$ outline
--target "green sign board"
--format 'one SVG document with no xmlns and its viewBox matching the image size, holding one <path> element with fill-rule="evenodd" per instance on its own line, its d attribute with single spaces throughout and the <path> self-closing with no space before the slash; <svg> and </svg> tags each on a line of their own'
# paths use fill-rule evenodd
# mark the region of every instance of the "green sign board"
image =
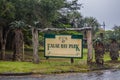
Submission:
<svg viewBox="0 0 120 80">
<path fill-rule="evenodd" d="M 49 34 L 45 34 L 44 38 L 45 44 L 45 48 L 44 46 L 45 50 L 45 57 L 61 57 L 76 58 L 82 58 L 83 57 L 82 53 L 83 55 L 83 45 L 82 47 L 83 41 L 83 36 L 81 35 L 57 35 Z"/>
</svg>

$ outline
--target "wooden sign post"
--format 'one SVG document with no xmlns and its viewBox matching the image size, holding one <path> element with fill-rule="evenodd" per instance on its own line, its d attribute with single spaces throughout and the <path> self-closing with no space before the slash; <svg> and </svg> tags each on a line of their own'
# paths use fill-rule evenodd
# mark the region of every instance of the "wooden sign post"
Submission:
<svg viewBox="0 0 120 80">
<path fill-rule="evenodd" d="M 93 56 L 92 58 L 92 34 L 91 30 L 87 30 L 87 46 L 88 50 L 87 59 L 87 63 L 90 64 L 91 64 Z"/>
</svg>

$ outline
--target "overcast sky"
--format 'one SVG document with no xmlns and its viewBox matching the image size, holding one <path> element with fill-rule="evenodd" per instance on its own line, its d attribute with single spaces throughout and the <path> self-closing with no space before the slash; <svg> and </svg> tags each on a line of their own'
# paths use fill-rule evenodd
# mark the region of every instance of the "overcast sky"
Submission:
<svg viewBox="0 0 120 80">
<path fill-rule="evenodd" d="M 114 25 L 120 25 L 120 0 L 79 0 L 79 2 L 83 4 L 83 7 L 80 12 L 81 12 L 84 17 L 88 16 L 89 18 L 91 16 L 96 18 L 98 21 L 98 22 L 102 24 L 104 21 L 106 25 L 106 30 L 112 29 Z"/>
</svg>

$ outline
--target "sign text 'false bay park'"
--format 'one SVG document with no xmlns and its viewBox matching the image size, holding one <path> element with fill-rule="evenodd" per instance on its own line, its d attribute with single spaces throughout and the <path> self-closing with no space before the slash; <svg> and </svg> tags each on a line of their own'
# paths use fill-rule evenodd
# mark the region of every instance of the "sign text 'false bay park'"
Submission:
<svg viewBox="0 0 120 80">
<path fill-rule="evenodd" d="M 81 35 L 59 35 L 47 34 L 43 37 L 45 37 L 45 56 L 48 57 L 68 57 L 73 58 L 71 57 L 78 58 L 82 58 L 83 49 L 82 46 L 83 39 L 82 41 L 83 36 Z"/>
</svg>

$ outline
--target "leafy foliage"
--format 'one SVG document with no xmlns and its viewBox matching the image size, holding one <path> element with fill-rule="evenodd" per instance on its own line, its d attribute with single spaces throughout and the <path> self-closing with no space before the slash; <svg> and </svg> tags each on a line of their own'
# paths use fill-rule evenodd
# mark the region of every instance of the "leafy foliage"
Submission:
<svg viewBox="0 0 120 80">
<path fill-rule="evenodd" d="M 13 29 L 21 29 L 27 25 L 22 21 L 15 21 L 9 24 L 12 26 L 9 26 Z"/>
<path fill-rule="evenodd" d="M 7 0 L 0 0 L 0 17 L 3 18 L 10 19 L 15 17 L 15 8 L 11 2 Z"/>
<path fill-rule="evenodd" d="M 67 28 L 75 27 L 73 28 L 80 27 L 85 27 L 85 23 L 86 24 L 93 27 L 93 31 L 94 33 L 97 31 L 99 24 L 97 20 L 95 18 L 91 17 L 84 18 L 80 12 L 80 10 L 82 6 L 82 4 L 78 3 L 78 0 L 0 0 L 0 25 L 1 33 L 2 31 L 4 36 L 7 31 L 8 30 L 12 29 L 15 31 L 19 29 L 21 33 L 22 35 L 22 32 L 21 31 L 23 31 L 24 35 L 25 44 L 26 43 L 30 45 L 32 41 L 31 42 L 32 37 L 31 30 L 33 27 L 35 30 L 39 28 L 44 29 L 42 28 L 50 27 Z M 55 31 L 57 32 L 50 32 L 50 31 L 46 33 L 55 33 L 60 34 L 58 33 L 67 34 L 79 34 L 79 32 L 75 31 L 65 31 L 61 32 Z M 43 42 L 43 33 L 39 33 L 42 34 L 38 37 L 40 41 L 39 41 L 41 45 Z M 27 26 L 29 25 L 30 27 L 25 28 L 26 24 Z M 3 26 L 3 23 L 8 25 Z M 36 35 L 38 32 L 37 30 Z M 22 29 L 23 29 L 25 30 L 21 30 Z M 8 41 L 11 42 L 13 41 Z M 10 40 L 12 40 L 11 38 Z M 8 38 L 9 40 L 9 37 Z"/>
</svg>

